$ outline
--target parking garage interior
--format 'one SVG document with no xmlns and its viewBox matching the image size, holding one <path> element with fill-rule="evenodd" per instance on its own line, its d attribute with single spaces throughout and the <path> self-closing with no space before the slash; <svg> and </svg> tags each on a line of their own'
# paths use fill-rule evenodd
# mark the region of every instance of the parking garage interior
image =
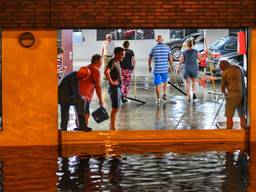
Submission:
<svg viewBox="0 0 256 192">
<path fill-rule="evenodd" d="M 129 95 L 129 97 L 145 102 L 145 104 L 131 100 L 126 104 L 122 106 L 117 118 L 117 124 L 118 130 L 192 130 L 201 129 L 205 130 L 226 128 L 226 119 L 224 115 L 225 105 L 225 99 L 220 90 L 220 78 L 221 74 L 218 64 L 218 60 L 225 59 L 236 65 L 240 65 L 244 69 L 246 81 L 247 65 L 247 54 L 239 54 L 238 47 L 237 32 L 243 32 L 247 35 L 247 29 L 70 29 L 70 30 L 58 30 L 58 47 L 63 47 L 65 50 L 63 62 L 67 69 L 63 75 L 78 69 L 83 66 L 87 66 L 90 62 L 91 56 L 95 54 L 101 54 L 102 44 L 105 39 L 105 34 L 111 34 L 114 42 L 116 46 L 122 46 L 123 40 L 129 40 L 131 49 L 135 52 L 136 65 L 133 73 Z M 156 43 L 155 39 L 157 35 L 162 35 L 164 39 L 164 43 L 170 47 L 174 61 L 169 74 L 169 81 L 167 95 L 167 102 L 160 106 L 155 105 L 155 95 L 152 75 L 148 71 L 147 61 L 150 50 Z M 198 97 L 194 102 L 187 102 L 186 97 L 181 93 L 185 91 L 183 79 L 181 75 L 176 73 L 175 69 L 183 50 L 183 44 L 189 38 L 193 38 L 195 43 L 194 48 L 201 52 L 207 49 L 209 52 L 205 61 L 199 61 L 199 74 L 197 83 Z M 107 111 L 110 112 L 111 108 L 106 81 L 102 78 L 102 83 L 103 97 Z M 88 124 L 94 130 L 109 130 L 109 120 L 98 125 L 91 117 Z M 71 106 L 70 113 L 70 118 L 67 130 L 72 131 L 76 126 L 76 113 Z M 98 109 L 98 101 L 95 94 L 91 106 L 91 111 Z M 239 122 L 239 116 L 235 114 L 234 123 L 234 129 L 240 129 Z M 102 66 L 101 73 L 102 77 L 104 76 Z"/>
</svg>

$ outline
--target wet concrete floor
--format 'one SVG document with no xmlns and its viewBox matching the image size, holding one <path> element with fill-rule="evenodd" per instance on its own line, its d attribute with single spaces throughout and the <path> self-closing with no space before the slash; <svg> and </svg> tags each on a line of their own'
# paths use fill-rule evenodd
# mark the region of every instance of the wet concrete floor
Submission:
<svg viewBox="0 0 256 192">
<path fill-rule="evenodd" d="M 210 94 L 208 92 L 214 90 L 211 81 L 206 81 L 202 83 L 198 84 L 198 90 L 197 99 L 188 102 L 185 96 L 172 86 L 168 85 L 167 97 L 168 96 L 167 101 L 159 106 L 155 103 L 155 94 L 152 77 L 148 76 L 143 76 L 139 77 L 136 77 L 136 80 L 131 82 L 131 89 L 129 96 L 147 102 L 143 105 L 134 101 L 130 101 L 121 107 L 120 111 L 117 116 L 117 130 L 176 130 L 199 129 L 224 129 L 226 124 L 225 123 L 224 111 L 225 103 L 223 96 Z M 109 130 L 110 121 L 108 120 L 98 125 L 91 117 L 88 125 L 94 130 Z M 110 115 L 111 110 L 111 105 L 107 91 L 107 84 L 103 79 L 102 84 L 103 96 L 105 103 L 105 107 Z M 74 110 L 71 107 L 70 114 L 70 120 L 68 130 L 72 130 L 76 127 Z M 95 110 L 98 106 L 98 100 L 95 93 L 91 106 L 91 112 Z M 235 113 L 234 124 L 234 128 L 239 130 L 239 119 Z M 181 89 L 185 90 L 181 79 L 179 75 L 176 75 L 177 82 Z M 220 93 L 220 81 L 216 81 L 216 87 L 215 91 Z M 173 79 L 170 80 L 174 82 Z"/>
</svg>

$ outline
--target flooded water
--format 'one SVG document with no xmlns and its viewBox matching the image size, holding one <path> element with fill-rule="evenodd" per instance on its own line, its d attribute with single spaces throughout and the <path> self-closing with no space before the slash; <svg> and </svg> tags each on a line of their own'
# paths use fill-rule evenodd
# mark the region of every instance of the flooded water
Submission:
<svg viewBox="0 0 256 192">
<path fill-rule="evenodd" d="M 163 192 L 167 191 L 174 192 L 219 192 L 223 191 L 228 192 L 233 192 L 254 191 L 255 178 L 255 153 L 252 154 L 253 147 L 247 149 L 234 147 L 234 144 L 214 146 L 214 144 L 207 150 L 202 150 L 203 147 L 199 145 L 198 151 L 194 148 L 178 145 L 166 144 L 161 147 L 161 145 L 134 145 L 110 147 L 105 145 L 85 145 L 71 148 L 67 146 L 63 148 L 61 153 L 57 148 L 52 147 L 34 148 L 6 148 L 0 149 L 0 192 L 5 191 L 21 191 L 32 192 L 39 191 L 82 192 L 106 191 L 117 192 L 121 191 Z"/>
</svg>

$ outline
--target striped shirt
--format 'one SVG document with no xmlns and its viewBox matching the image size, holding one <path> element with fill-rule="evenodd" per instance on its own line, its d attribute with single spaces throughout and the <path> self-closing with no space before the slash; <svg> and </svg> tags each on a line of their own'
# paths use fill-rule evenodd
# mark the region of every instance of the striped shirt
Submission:
<svg viewBox="0 0 256 192">
<path fill-rule="evenodd" d="M 169 64 L 169 57 L 171 53 L 171 52 L 170 48 L 166 45 L 162 43 L 158 43 L 155 47 L 153 47 L 149 55 L 149 56 L 153 58 L 154 64 L 153 73 L 166 73 L 168 72 Z"/>
</svg>

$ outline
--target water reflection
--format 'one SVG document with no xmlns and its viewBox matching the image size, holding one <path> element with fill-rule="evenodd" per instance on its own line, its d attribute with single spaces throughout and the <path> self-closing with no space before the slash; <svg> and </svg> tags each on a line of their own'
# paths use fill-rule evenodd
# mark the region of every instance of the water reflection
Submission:
<svg viewBox="0 0 256 192">
<path fill-rule="evenodd" d="M 109 158 L 107 159 L 99 157 L 81 156 L 79 157 L 77 156 L 66 158 L 58 158 L 58 169 L 57 173 L 56 173 L 58 177 L 57 190 L 60 191 L 101 191 L 107 189 L 111 189 L 111 191 L 120 191 L 120 182 L 122 179 L 121 164 L 121 160 L 117 157 Z"/>
<path fill-rule="evenodd" d="M 212 152 L 205 152 L 186 154 L 168 152 L 170 153 L 123 154 L 119 156 L 109 156 L 105 157 L 93 156 L 83 156 L 59 157 L 57 162 L 58 166 L 57 175 L 58 179 L 57 186 L 57 191 L 111 191 L 115 192 L 122 191 L 173 191 L 177 192 L 190 191 L 219 191 L 236 192 L 246 191 L 248 183 L 248 154 L 238 151 L 233 152 L 235 153 L 211 151 Z"/>
<path fill-rule="evenodd" d="M 3 178 L 4 180 L 3 175 L 3 163 L 4 162 L 0 161 L 0 192 L 4 191 L 3 184 Z"/>
</svg>

